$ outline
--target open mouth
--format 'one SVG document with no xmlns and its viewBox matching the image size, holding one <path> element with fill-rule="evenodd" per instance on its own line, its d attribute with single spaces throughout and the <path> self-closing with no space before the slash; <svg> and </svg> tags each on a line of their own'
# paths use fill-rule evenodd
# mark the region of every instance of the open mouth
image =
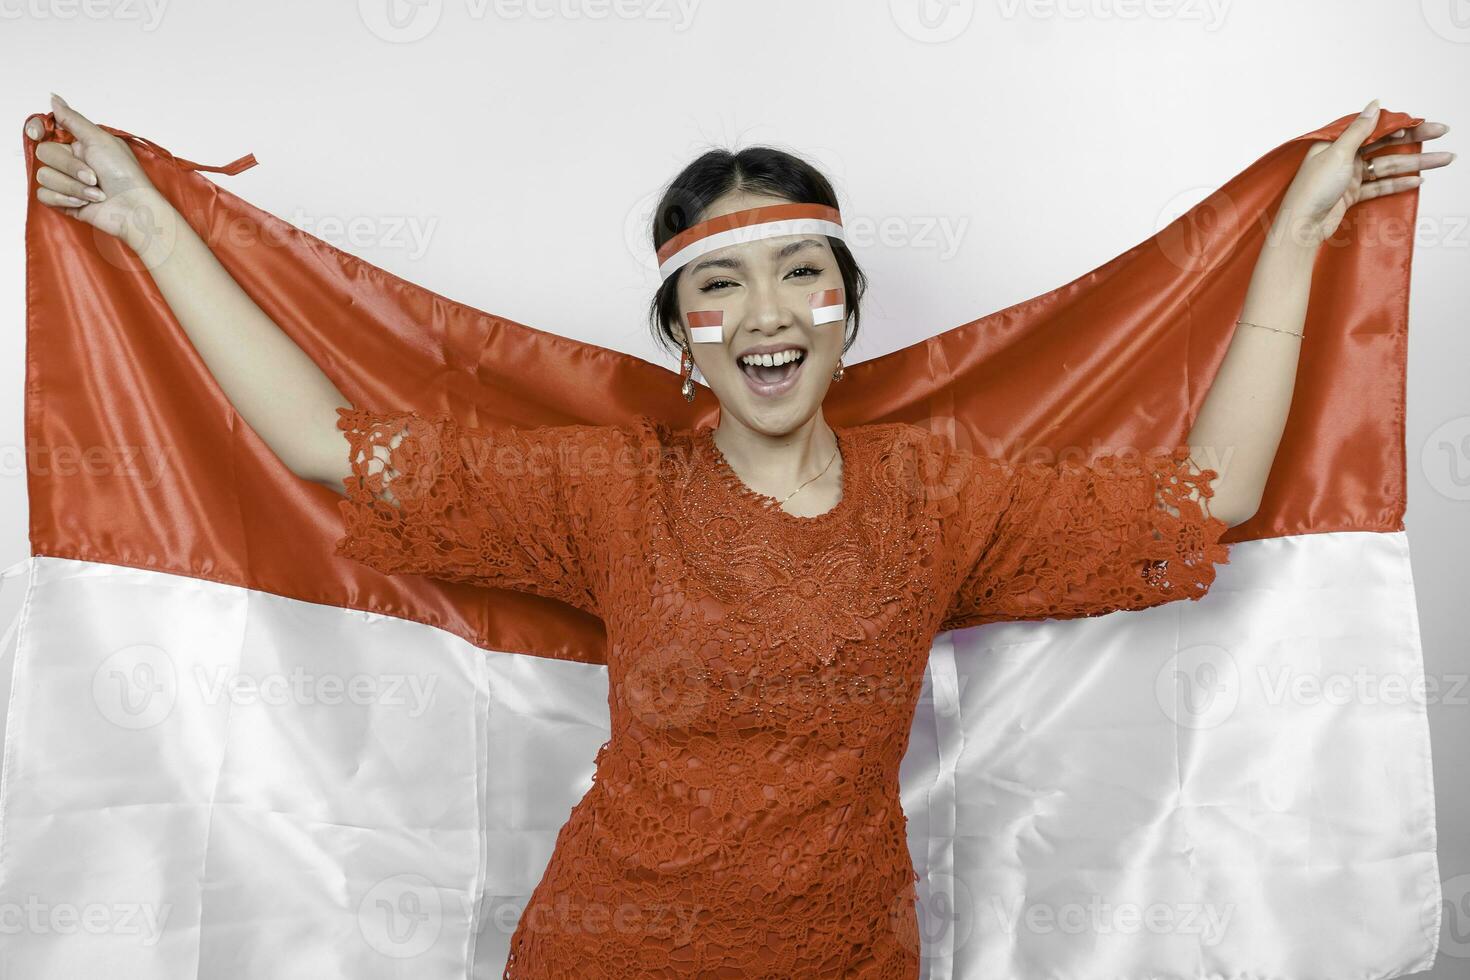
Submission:
<svg viewBox="0 0 1470 980">
<path fill-rule="evenodd" d="M 777 353 L 740 358 L 738 364 L 752 390 L 761 395 L 768 396 L 783 393 L 795 383 L 806 357 L 806 351 L 792 348 Z"/>
</svg>

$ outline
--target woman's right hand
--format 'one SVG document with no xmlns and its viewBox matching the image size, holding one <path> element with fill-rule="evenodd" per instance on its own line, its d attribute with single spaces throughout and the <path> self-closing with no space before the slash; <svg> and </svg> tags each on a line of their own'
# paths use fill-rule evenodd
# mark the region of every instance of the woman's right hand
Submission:
<svg viewBox="0 0 1470 980">
<path fill-rule="evenodd" d="M 138 251 L 154 232 L 158 207 L 166 204 L 143 170 L 126 141 L 103 130 L 52 93 L 54 122 L 76 137 L 70 144 L 48 139 L 37 143 L 35 156 L 43 164 L 37 170 L 36 200 L 120 240 Z M 45 134 L 41 121 L 28 120 L 26 136 L 39 141 Z"/>
</svg>

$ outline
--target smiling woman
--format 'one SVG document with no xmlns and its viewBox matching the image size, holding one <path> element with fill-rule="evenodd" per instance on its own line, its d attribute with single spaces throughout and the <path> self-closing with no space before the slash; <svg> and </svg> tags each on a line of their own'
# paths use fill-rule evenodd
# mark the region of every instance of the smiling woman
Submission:
<svg viewBox="0 0 1470 980">
<path fill-rule="evenodd" d="M 713 149 L 693 161 L 669 184 L 655 210 L 652 235 L 664 281 L 651 303 L 650 318 L 656 342 L 679 351 L 686 379 L 697 367 L 720 403 L 721 421 L 714 436 L 745 483 L 780 499 L 802 498 L 794 509 L 805 514 L 837 501 L 841 460 L 833 461 L 837 441 L 819 409 L 831 382 L 842 378 L 841 358 L 856 339 L 866 278 L 845 242 L 835 191 L 825 176 L 799 156 L 771 147 L 750 147 L 737 152 Z"/>
</svg>

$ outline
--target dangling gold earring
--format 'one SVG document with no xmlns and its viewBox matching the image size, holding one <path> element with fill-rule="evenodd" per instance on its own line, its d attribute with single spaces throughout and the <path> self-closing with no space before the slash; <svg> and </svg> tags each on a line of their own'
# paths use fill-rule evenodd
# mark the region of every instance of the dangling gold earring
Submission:
<svg viewBox="0 0 1470 980">
<path fill-rule="evenodd" d="M 845 371 L 840 359 L 839 360 L 838 365 L 832 376 L 833 381 L 841 381 L 844 375 Z"/>
<path fill-rule="evenodd" d="M 695 395 L 695 387 L 692 378 L 692 372 L 694 365 L 692 353 L 686 341 L 682 346 L 680 372 L 682 377 L 681 392 L 687 402 L 693 402 Z"/>
</svg>

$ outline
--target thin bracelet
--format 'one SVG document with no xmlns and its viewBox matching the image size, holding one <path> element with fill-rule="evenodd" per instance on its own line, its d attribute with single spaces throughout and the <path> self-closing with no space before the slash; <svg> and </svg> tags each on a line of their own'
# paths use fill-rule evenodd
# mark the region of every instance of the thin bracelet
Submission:
<svg viewBox="0 0 1470 980">
<path fill-rule="evenodd" d="M 1276 332 L 1290 335 L 1302 339 L 1303 333 L 1294 332 L 1258 324 L 1249 321 L 1239 320 L 1236 323 L 1259 327 Z"/>
</svg>

